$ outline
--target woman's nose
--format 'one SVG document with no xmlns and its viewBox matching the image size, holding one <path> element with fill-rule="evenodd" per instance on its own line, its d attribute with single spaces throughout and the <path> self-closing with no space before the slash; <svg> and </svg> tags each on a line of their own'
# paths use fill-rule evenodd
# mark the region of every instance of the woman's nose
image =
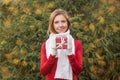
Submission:
<svg viewBox="0 0 120 80">
<path fill-rule="evenodd" d="M 59 25 L 61 27 L 64 25 L 60 22 Z"/>
</svg>

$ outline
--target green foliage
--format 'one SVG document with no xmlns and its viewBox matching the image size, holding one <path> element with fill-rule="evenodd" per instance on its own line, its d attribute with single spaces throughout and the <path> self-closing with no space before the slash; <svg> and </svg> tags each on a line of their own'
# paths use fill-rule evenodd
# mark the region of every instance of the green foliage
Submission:
<svg viewBox="0 0 120 80">
<path fill-rule="evenodd" d="M 120 12 L 120 1 L 118 0 L 1 0 L 0 3 L 0 79 L 5 80 L 45 80 L 45 78 L 41 75 L 39 71 L 40 62 L 40 50 L 42 42 L 46 40 L 48 36 L 47 35 L 48 23 L 50 14 L 54 9 L 58 8 L 62 8 L 66 10 L 67 10 L 71 17 L 71 24 L 72 22 L 71 33 L 75 39 L 78 39 L 82 41 L 83 47 L 83 69 L 82 73 L 78 75 L 78 80 L 119 80 L 120 78 L 120 45 L 120 20 L 119 16 Z"/>
</svg>

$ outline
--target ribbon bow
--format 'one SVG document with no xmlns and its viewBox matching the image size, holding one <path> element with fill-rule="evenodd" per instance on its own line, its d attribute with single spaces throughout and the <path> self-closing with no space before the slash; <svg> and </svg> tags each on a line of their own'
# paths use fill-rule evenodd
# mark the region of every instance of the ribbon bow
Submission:
<svg viewBox="0 0 120 80">
<path fill-rule="evenodd" d="M 64 37 L 60 37 L 61 43 L 57 43 L 57 48 L 61 48 L 59 49 L 63 48 L 63 45 L 67 45 L 67 44 Z"/>
</svg>

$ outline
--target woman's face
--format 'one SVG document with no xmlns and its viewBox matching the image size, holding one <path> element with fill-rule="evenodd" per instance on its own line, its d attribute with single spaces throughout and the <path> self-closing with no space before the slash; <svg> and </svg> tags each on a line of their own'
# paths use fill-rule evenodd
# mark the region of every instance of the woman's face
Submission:
<svg viewBox="0 0 120 80">
<path fill-rule="evenodd" d="M 55 18 L 53 23 L 54 29 L 57 33 L 63 33 L 67 31 L 68 27 L 68 23 L 66 18 L 61 14 L 59 16 L 58 14 Z"/>
</svg>

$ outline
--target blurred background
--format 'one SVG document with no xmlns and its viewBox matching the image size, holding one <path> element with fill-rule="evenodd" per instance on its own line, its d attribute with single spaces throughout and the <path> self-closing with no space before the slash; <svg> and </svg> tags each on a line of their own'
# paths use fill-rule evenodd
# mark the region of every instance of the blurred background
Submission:
<svg viewBox="0 0 120 80">
<path fill-rule="evenodd" d="M 59 8 L 65 9 L 69 13 L 71 22 L 72 23 L 71 32 L 75 39 L 80 39 L 83 45 L 83 71 L 77 76 L 79 80 L 120 80 L 120 0 L 0 0 L 0 80 L 45 80 L 45 78 L 41 75 L 39 71 L 40 62 L 40 50 L 42 42 L 44 42 L 48 37 L 47 33 L 49 17 L 51 12 L 56 9 Z"/>
</svg>

